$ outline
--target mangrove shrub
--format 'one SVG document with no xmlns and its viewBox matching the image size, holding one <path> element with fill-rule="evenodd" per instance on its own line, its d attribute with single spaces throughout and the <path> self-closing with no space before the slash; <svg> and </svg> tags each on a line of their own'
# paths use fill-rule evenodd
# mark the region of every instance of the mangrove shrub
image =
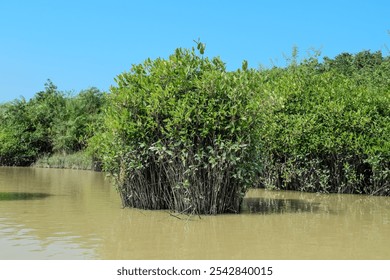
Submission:
<svg viewBox="0 0 390 280">
<path fill-rule="evenodd" d="M 378 53 L 372 54 L 364 52 L 355 55 L 344 55 L 336 57 L 334 61 L 325 60 L 324 64 L 313 67 L 313 63 L 304 62 L 299 65 L 289 67 L 283 70 L 275 69 L 261 74 L 270 78 L 265 87 L 272 93 L 269 98 L 276 96 L 278 101 L 260 129 L 264 145 L 262 181 L 265 186 L 273 188 L 319 192 L 356 193 L 390 195 L 390 144 L 389 140 L 390 130 L 390 73 L 389 60 L 379 57 Z"/>
<path fill-rule="evenodd" d="M 228 212 L 238 212 L 241 200 L 247 188 L 253 185 L 259 167 L 258 130 L 258 118 L 259 106 L 256 101 L 255 71 L 245 69 L 232 72 L 226 71 L 225 64 L 218 58 L 210 59 L 196 54 L 196 49 L 178 49 L 167 59 L 148 59 L 142 64 L 134 65 L 129 72 L 123 73 L 116 77 L 117 86 L 111 88 L 105 119 L 104 127 L 100 133 L 95 136 L 92 142 L 96 143 L 105 167 L 115 178 L 124 206 L 152 209 L 169 209 L 183 213 L 212 214 Z M 198 50 L 203 53 L 204 45 L 198 42 Z"/>
</svg>

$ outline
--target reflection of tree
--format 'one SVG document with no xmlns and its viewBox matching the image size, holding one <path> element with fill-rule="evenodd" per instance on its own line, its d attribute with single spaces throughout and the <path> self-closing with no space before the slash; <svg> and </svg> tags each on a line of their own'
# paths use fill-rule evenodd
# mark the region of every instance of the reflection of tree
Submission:
<svg viewBox="0 0 390 280">
<path fill-rule="evenodd" d="M 19 192 L 0 192 L 0 201 L 3 200 L 25 200 L 38 199 L 42 199 L 47 197 L 51 195 L 50 194 L 44 193 L 39 193 Z"/>
<path fill-rule="evenodd" d="M 55 259 L 62 258 L 96 258 L 95 251 L 103 238 L 99 233 L 99 227 L 109 224 L 112 220 L 109 211 L 106 215 L 102 215 L 113 200 L 117 202 L 117 209 L 120 210 L 120 203 L 114 190 L 104 179 L 104 175 L 100 173 L 71 170 L 28 168 L 0 168 L 8 171 L 3 175 L 0 171 L 0 191 L 6 191 L 17 190 L 19 194 L 27 193 L 51 195 L 43 199 L 32 199 L 13 201 L 0 201 L 1 224 L 0 231 L 0 239 L 5 239 L 16 248 L 23 246 L 25 251 L 19 258 L 51 258 Z M 0 258 L 7 257 L 4 252 Z"/>
<path fill-rule="evenodd" d="M 284 199 L 262 198 L 246 198 L 243 202 L 241 210 L 244 212 L 266 214 L 278 213 L 301 212 L 315 212 L 319 210 L 319 203 L 315 203 L 300 199 Z"/>
</svg>

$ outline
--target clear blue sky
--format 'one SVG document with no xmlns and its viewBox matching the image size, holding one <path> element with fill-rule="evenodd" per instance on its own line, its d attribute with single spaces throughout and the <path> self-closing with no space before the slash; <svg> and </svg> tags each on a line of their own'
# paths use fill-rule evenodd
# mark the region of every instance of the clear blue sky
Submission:
<svg viewBox="0 0 390 280">
<path fill-rule="evenodd" d="M 276 65 L 285 65 L 284 54 L 289 55 L 294 44 L 299 48 L 300 56 L 305 56 L 309 48 L 320 49 L 323 56 L 333 57 L 342 52 L 355 53 L 364 50 L 382 50 L 385 55 L 389 55 L 387 47 L 390 47 L 390 0 L 376 1 L 348 1 L 338 0 L 316 1 L 244 0 L 234 1 L 200 0 L 194 1 L 174 0 L 149 1 L 119 1 L 115 0 L 99 1 L 68 0 L 64 1 L 42 1 L 0 0 L 0 102 L 9 101 L 22 96 L 29 100 L 36 92 L 44 89 L 44 84 L 48 78 L 62 90 L 77 93 L 81 90 L 94 86 L 106 92 L 114 82 L 114 77 L 124 71 L 128 71 L 132 64 L 140 63 L 147 58 L 167 57 L 178 47 L 190 48 L 194 46 L 193 40 L 200 38 L 206 45 L 206 55 L 211 57 L 220 56 L 230 71 L 240 67 L 242 60 L 247 59 L 250 67 L 269 66 L 272 59 Z"/>
</svg>

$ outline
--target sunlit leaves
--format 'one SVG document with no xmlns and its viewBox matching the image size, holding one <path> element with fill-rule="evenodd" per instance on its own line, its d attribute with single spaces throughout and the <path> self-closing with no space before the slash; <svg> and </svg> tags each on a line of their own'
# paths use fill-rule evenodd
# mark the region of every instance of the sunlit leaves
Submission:
<svg viewBox="0 0 390 280">
<path fill-rule="evenodd" d="M 387 67 L 389 60 L 383 58 L 377 53 L 362 52 L 357 55 L 343 54 L 332 60 L 325 59 L 324 65 L 313 65 L 310 61 L 287 68 L 282 72 L 278 69 L 267 70 L 262 74 L 269 77 L 266 84 L 270 98 L 280 100 L 271 112 L 264 116 L 265 120 L 261 128 L 266 154 L 270 161 L 263 175 L 269 186 L 292 189 L 327 192 L 371 193 L 380 194 L 389 194 L 390 189 L 385 182 L 388 175 L 390 153 L 388 131 L 389 126 L 390 90 L 388 79 L 390 72 Z M 380 160 L 380 164 L 376 165 L 374 173 L 373 167 L 366 163 L 373 157 Z"/>
<path fill-rule="evenodd" d="M 146 60 L 143 64 L 133 66 L 130 72 L 121 74 L 116 78 L 117 86 L 112 88 L 105 122 L 106 140 L 110 142 L 102 146 L 102 158 L 106 159 L 105 166 L 117 179 L 123 197 L 127 198 L 127 205 L 135 206 L 147 203 L 138 201 L 137 196 L 150 202 L 150 207 L 167 207 L 179 211 L 191 211 L 211 214 L 229 211 L 237 212 L 242 195 L 247 187 L 254 185 L 255 174 L 260 158 L 255 147 L 258 143 L 258 119 L 259 109 L 256 105 L 256 83 L 253 78 L 257 73 L 250 71 L 227 72 L 220 58 L 210 59 L 196 54 L 195 49 L 178 49 L 167 59 Z M 199 53 L 203 56 L 205 46 L 202 42 L 196 42 Z M 153 191 L 154 195 L 148 199 L 142 194 Z M 164 180 L 160 189 L 155 186 Z M 130 200 L 129 193 L 133 194 Z"/>
<path fill-rule="evenodd" d="M 1 105 L 0 116 L 0 164 L 13 165 L 29 165 L 35 162 L 38 157 L 55 153 L 73 153 L 85 149 L 88 139 L 92 136 L 103 102 L 103 94 L 95 88 L 82 91 L 79 95 L 73 96 L 68 95 L 58 90 L 56 86 L 49 80 L 45 85 L 45 90 L 37 93 L 31 100 L 27 101 L 23 99 Z"/>
</svg>

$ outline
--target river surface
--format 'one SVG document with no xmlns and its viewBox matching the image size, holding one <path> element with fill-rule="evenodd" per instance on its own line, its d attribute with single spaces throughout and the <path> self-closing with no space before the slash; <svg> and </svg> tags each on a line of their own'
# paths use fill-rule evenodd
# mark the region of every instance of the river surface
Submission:
<svg viewBox="0 0 390 280">
<path fill-rule="evenodd" d="M 122 209 L 119 196 L 104 174 L 88 171 L 30 168 L 0 167 L 0 192 L 7 193 L 9 197 L 0 199 L 0 259 L 202 259 L 390 259 L 390 198 L 353 195 L 333 195 L 270 191 L 259 189 L 249 190 L 243 204 L 243 213 L 213 216 L 190 216 L 174 214 L 167 211 L 148 211 L 128 208 Z"/>
</svg>

